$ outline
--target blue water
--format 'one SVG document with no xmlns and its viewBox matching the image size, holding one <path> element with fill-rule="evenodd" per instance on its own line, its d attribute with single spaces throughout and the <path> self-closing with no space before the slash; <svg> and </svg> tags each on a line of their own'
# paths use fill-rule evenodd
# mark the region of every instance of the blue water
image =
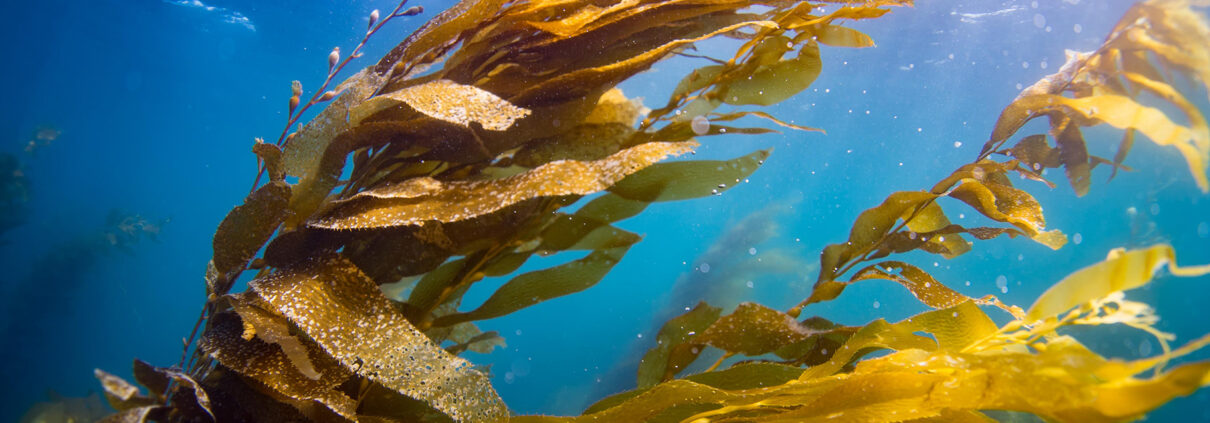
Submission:
<svg viewBox="0 0 1210 423">
<path fill-rule="evenodd" d="M 291 79 L 312 89 L 324 78 L 327 52 L 335 45 L 349 50 L 360 38 L 371 9 L 392 9 L 393 1 L 208 1 L 204 3 L 145 0 L 51 1 L 8 3 L 0 27 L 6 60 L 0 70 L 5 85 L 0 110 L 0 152 L 15 154 L 30 185 L 25 222 L 0 235 L 0 321 L 6 329 L 0 350 L 0 421 L 13 421 L 51 391 L 70 397 L 98 391 L 94 367 L 127 376 L 132 357 L 165 366 L 175 364 L 204 297 L 203 277 L 214 229 L 228 210 L 242 201 L 254 175 L 253 137 L 275 138 L 283 127 Z M 636 352 L 649 347 L 660 323 L 653 321 L 677 278 L 703 269 L 694 262 L 731 225 L 773 203 L 790 209 L 778 215 L 778 235 L 758 248 L 778 248 L 813 266 L 823 245 L 844 241 L 855 216 L 895 191 L 924 189 L 976 156 L 999 112 L 1025 86 L 1059 68 L 1065 49 L 1093 50 L 1131 1 L 925 1 L 874 21 L 852 24 L 877 40 L 876 49 L 823 48 L 823 76 L 806 92 L 769 110 L 785 120 L 826 129 L 828 134 L 794 132 L 759 137 L 730 136 L 707 139 L 694 159 L 732 157 L 771 147 L 774 156 L 747 182 L 717 197 L 656 205 L 620 226 L 645 236 L 603 282 L 589 290 L 478 324 L 505 336 L 508 346 L 489 355 L 467 354 L 476 363 L 493 364 L 493 384 L 515 413 L 574 414 L 603 395 L 632 387 Z M 1198 191 L 1177 153 L 1140 139 L 1126 162 L 1136 169 L 1106 183 L 1107 169 L 1096 169 L 1091 194 L 1077 199 L 1059 173 L 1050 173 L 1058 188 L 1024 183 L 1046 209 L 1049 226 L 1082 239 L 1056 252 L 1022 239 L 980 242 L 972 252 L 952 261 L 920 254 L 906 257 L 970 296 L 996 293 L 1007 302 L 1026 306 L 1047 286 L 1075 269 L 1102 259 L 1110 248 L 1162 241 L 1176 246 L 1181 263 L 1210 263 L 1210 197 Z M 1163 318 L 1158 328 L 1177 334 L 1178 344 L 1210 330 L 1201 308 L 1210 300 L 1210 278 L 1165 278 L 1131 295 L 1155 304 Z M 897 285 L 870 283 L 854 285 L 838 300 L 805 310 L 849 325 L 877 318 L 901 319 L 923 308 Z M 645 97 L 648 106 L 661 105 L 677 78 L 700 63 L 678 58 L 621 85 L 627 95 Z M 814 268 L 802 275 L 759 278 L 746 298 L 784 309 L 795 302 L 814 277 Z M 163 226 L 156 238 L 141 237 L 124 249 L 95 247 L 113 210 Z M 414 0 L 428 10 L 419 17 L 395 22 L 366 46 L 364 67 L 449 3 Z M 1142 333 L 1108 328 L 1087 342 L 1104 354 L 1134 358 L 1151 347 Z M 1210 393 L 1206 390 L 1163 407 L 1150 420 L 1210 421 Z M 1121 134 L 1099 128 L 1086 133 L 1092 153 L 1111 158 Z M 35 130 L 56 127 L 62 134 L 32 154 L 23 151 Z M 467 296 L 469 305 L 491 293 L 480 288 Z M 748 254 L 753 245 L 733 245 L 735 255 Z M 1009 291 L 1001 295 L 995 281 L 1003 275 Z M 699 45 L 708 52 L 726 43 Z"/>
</svg>

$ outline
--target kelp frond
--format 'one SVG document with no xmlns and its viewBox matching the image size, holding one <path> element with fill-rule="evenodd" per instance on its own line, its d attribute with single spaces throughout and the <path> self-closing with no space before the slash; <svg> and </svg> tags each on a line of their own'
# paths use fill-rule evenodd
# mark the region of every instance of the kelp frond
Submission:
<svg viewBox="0 0 1210 423">
<path fill-rule="evenodd" d="M 700 306 L 671 322 L 662 333 L 683 324 L 698 332 L 693 341 L 744 355 L 761 355 L 806 342 L 817 345 L 831 339 L 830 345 L 812 350 L 827 357 L 808 368 L 767 362 L 741 363 L 725 370 L 702 373 L 606 398 L 577 418 L 529 417 L 515 419 L 524 422 L 590 421 L 678 421 L 687 422 L 760 421 L 795 421 L 888 422 L 927 419 L 931 421 L 988 421 L 979 410 L 1007 410 L 1031 413 L 1056 422 L 1109 422 L 1131 420 L 1177 396 L 1186 395 L 1210 383 L 1210 361 L 1183 364 L 1161 372 L 1161 364 L 1210 344 L 1210 335 L 1193 341 L 1181 348 L 1133 361 L 1103 358 L 1072 338 L 1058 334 L 1058 328 L 1074 325 L 1126 324 L 1156 334 L 1154 313 L 1122 298 L 1120 291 L 1106 292 L 1107 280 L 1129 280 L 1127 287 L 1138 287 L 1150 281 L 1153 272 L 1136 272 L 1138 266 L 1172 251 L 1171 246 L 1159 245 L 1115 256 L 1077 272 L 1055 285 L 1031 307 L 1030 318 L 1014 320 L 999 327 L 971 300 L 890 323 L 880 319 L 858 328 L 838 327 L 812 320 L 798 322 L 782 313 L 749 303 L 740 306 L 730 315 L 718 317 L 718 311 Z M 1210 267 L 1202 266 L 1173 273 L 1184 276 L 1210 273 Z M 1055 302 L 1078 305 L 1075 311 L 1064 315 L 1070 307 L 1039 306 Z M 891 350 L 889 354 L 874 358 L 860 359 L 875 350 Z M 1138 375 L 1150 370 L 1157 372 L 1147 379 Z M 716 318 L 712 324 L 692 323 Z"/>
<path fill-rule="evenodd" d="M 400 4 L 384 18 L 372 13 L 365 38 L 343 60 L 339 48 L 328 54 L 328 77 L 305 103 L 302 82 L 293 83 L 285 132 L 272 144 L 259 139 L 252 149 L 260 163 L 254 191 L 222 221 L 213 239 L 214 254 L 206 274 L 208 299 L 198 323 L 199 347 L 169 382 L 157 387 L 148 408 L 156 418 L 177 421 L 206 417 L 221 420 L 304 419 L 327 421 L 421 420 L 503 421 L 509 413 L 483 373 L 457 355 L 465 350 L 488 351 L 506 341 L 496 331 L 481 331 L 475 323 L 589 288 L 603 279 L 641 237 L 612 226 L 657 202 L 707 197 L 736 186 L 761 166 L 771 151 L 760 150 L 728 160 L 660 161 L 694 151 L 705 136 L 773 133 L 772 129 L 730 125 L 748 116 L 794 130 L 812 130 L 755 110 L 713 111 L 723 105 L 772 105 L 806 89 L 819 73 L 821 45 L 856 47 L 873 45 L 867 36 L 839 25 L 844 20 L 877 18 L 902 1 L 843 6 L 821 16 L 813 3 L 734 0 L 648 0 L 609 5 L 580 0 L 464 0 L 432 19 L 377 62 L 329 90 L 334 77 L 390 19 L 421 12 Z M 743 40 L 734 58 L 675 93 L 664 108 L 652 111 L 617 90 L 618 84 L 698 42 L 724 36 Z M 476 282 L 495 277 L 510 277 L 482 304 L 466 308 L 461 298 Z M 531 256 L 565 252 L 582 255 L 551 268 L 518 272 Z M 247 293 L 231 294 L 232 285 L 249 269 L 257 272 Z M 408 290 L 406 297 L 388 298 L 378 286 L 398 283 Z M 322 103 L 326 108 L 300 129 L 296 125 L 305 111 Z M 598 195 L 573 213 L 559 211 L 590 195 Z M 718 99 L 706 109 L 690 104 L 700 99 Z M 202 392 L 222 393 L 203 405 Z"/>
<path fill-rule="evenodd" d="M 1198 187 L 1204 192 L 1210 192 L 1207 167 L 1210 162 L 1210 128 L 1199 109 L 1177 89 L 1170 75 L 1179 75 L 1199 83 L 1203 89 L 1210 80 L 1210 58 L 1205 47 L 1210 43 L 1210 27 L 1201 13 L 1191 9 L 1193 5 L 1206 6 L 1205 2 L 1178 0 L 1151 0 L 1134 5 L 1122 18 L 1099 48 L 1090 52 L 1067 52 L 1067 61 L 1059 70 L 1027 88 L 1002 112 L 989 139 L 983 148 L 982 158 L 993 151 L 1016 157 L 1036 172 L 1046 168 L 1063 167 L 1078 196 L 1087 193 L 1090 185 L 1090 172 L 1097 164 L 1109 164 L 1117 170 L 1131 148 L 1136 133 L 1141 133 L 1156 144 L 1175 147 L 1184 159 Z M 1125 130 L 1125 135 L 1112 161 L 1089 155 L 1080 128 L 1102 123 Z M 1047 147 L 1044 135 L 1032 143 L 1003 148 L 1010 137 L 1031 120 L 1043 116 L 1048 117 L 1055 148 Z M 1157 100 L 1178 113 L 1187 124 L 1176 123 L 1173 113 L 1148 105 L 1148 100 Z"/>
</svg>

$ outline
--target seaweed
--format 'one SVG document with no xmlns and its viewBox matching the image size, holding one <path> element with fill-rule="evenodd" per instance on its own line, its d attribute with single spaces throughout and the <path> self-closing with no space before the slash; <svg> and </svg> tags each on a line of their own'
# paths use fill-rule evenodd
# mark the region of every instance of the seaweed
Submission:
<svg viewBox="0 0 1210 423">
<path fill-rule="evenodd" d="M 1107 359 L 1087 349 L 1072 337 L 1058 334 L 1060 327 L 1121 323 L 1153 333 L 1166 346 L 1167 336 L 1151 326 L 1159 319 L 1147 305 L 1123 299 L 1120 291 L 1148 284 L 1159 264 L 1167 264 L 1175 276 L 1195 276 L 1210 273 L 1210 266 L 1177 267 L 1170 246 L 1158 245 L 1147 249 L 1112 254 L 1105 260 L 1069 275 L 1036 301 L 1025 319 L 1015 319 L 999 327 L 971 300 L 892 323 L 881 319 L 847 332 L 847 339 L 823 362 L 807 368 L 775 363 L 741 363 L 726 370 L 710 371 L 606 398 L 577 418 L 527 417 L 515 420 L 527 422 L 583 421 L 886 421 L 929 419 L 940 421 L 988 421 L 978 410 L 992 409 L 1028 412 L 1053 421 L 1130 421 L 1176 396 L 1187 395 L 1202 386 L 1210 372 L 1210 362 L 1194 362 L 1162 371 L 1165 362 L 1210 344 L 1210 336 L 1198 338 L 1175 350 L 1165 349 L 1161 355 L 1130 361 Z M 759 305 L 745 303 L 697 336 L 697 341 L 749 356 L 767 353 L 779 343 L 797 342 L 826 332 Z M 891 350 L 884 356 L 858 360 L 873 350 Z M 1152 369 L 1156 374 L 1148 379 L 1136 376 Z M 1121 283 L 1106 283 L 1106 276 Z"/>
<path fill-rule="evenodd" d="M 729 312 L 703 302 L 664 325 L 639 367 L 637 390 L 605 398 L 578 417 L 512 416 L 482 370 L 458 355 L 468 350 L 489 352 L 506 339 L 475 324 L 597 285 L 641 237 L 613 225 L 642 212 L 652 203 L 710 197 L 746 181 L 772 153 L 763 149 L 728 160 L 677 160 L 710 136 L 772 133 L 771 128 L 728 125 L 760 119 L 787 129 L 814 131 L 745 106 L 770 106 L 808 88 L 821 71 L 824 47 L 871 47 L 875 41 L 842 23 L 879 17 L 911 1 L 819 2 L 719 0 L 651 0 L 605 4 L 586 0 L 462 1 L 430 20 L 379 60 L 328 90 L 335 77 L 389 20 L 423 13 L 400 2 L 385 18 L 374 10 L 364 39 L 346 56 L 330 51 L 327 78 L 304 105 L 302 83 L 292 83 L 285 128 L 274 143 L 256 139 L 257 174 L 249 195 L 219 223 L 206 276 L 207 297 L 178 364 L 166 368 L 135 361 L 137 386 L 97 370 L 119 421 L 813 421 L 985 420 L 979 409 L 1016 410 L 1060 421 L 1114 421 L 1136 417 L 1205 383 L 1210 367 L 1204 361 L 1163 370 L 1164 363 L 1210 343 L 1208 337 L 1171 350 L 1150 309 L 1113 292 L 1145 285 L 1161 262 L 1179 276 L 1208 273 L 1208 267 L 1177 267 L 1171 246 L 1121 253 L 1056 284 L 1027 312 L 993 297 L 966 297 L 907 261 L 878 259 L 917 250 L 952 258 L 973 249 L 966 238 L 1024 237 L 1057 250 L 1067 242 L 1063 233 L 1047 229 L 1040 203 L 1008 178 L 1011 173 L 1045 183 L 1041 169 L 1064 167 L 1077 194 L 1087 192 L 1090 168 L 1101 163 L 1120 169 L 1135 132 L 1180 151 L 1204 191 L 1207 143 L 1205 121 L 1154 67 L 1205 82 L 1207 25 L 1184 2 L 1155 0 L 1134 6 L 1098 51 L 1076 56 L 1058 72 L 1026 90 L 1005 109 L 981 155 L 926 190 L 897 192 L 857 217 L 847 241 L 825 247 L 811 295 L 786 312 L 745 301 Z M 897 281 L 933 310 L 900 322 L 844 326 L 820 317 L 797 320 L 808 305 L 837 298 L 848 284 L 871 279 Z M 718 37 L 737 39 L 736 53 L 685 75 L 663 107 L 649 111 L 616 85 L 672 56 L 700 57 L 687 52 L 695 43 Z M 1056 330 L 1071 326 L 1122 323 L 1156 334 L 1165 353 L 1131 363 L 1103 358 Z M 1088 156 L 1079 128 L 1101 123 L 1127 130 L 1126 141 L 1113 161 Z M 969 207 L 999 225 L 968 228 L 952 223 L 939 201 L 948 198 Z M 1031 135 L 1008 147 L 1008 141 L 1028 120 L 1045 115 L 1051 119 L 1052 149 L 1045 135 Z M 490 278 L 509 278 L 481 304 L 467 307 L 461 298 L 472 286 Z M 705 373 L 676 378 L 708 346 L 725 352 Z M 1182 111 L 1190 124 L 1181 126 L 1137 96 L 1146 91 Z M 564 259 L 550 268 L 520 271 L 534 254 Z M 1002 307 L 1014 321 L 997 327 L 978 305 Z M 246 271 L 254 271 L 245 293 L 230 292 Z M 297 128 L 306 111 L 319 104 L 327 106 L 308 123 Z M 722 368 L 728 358 L 742 355 L 752 359 Z"/>
</svg>

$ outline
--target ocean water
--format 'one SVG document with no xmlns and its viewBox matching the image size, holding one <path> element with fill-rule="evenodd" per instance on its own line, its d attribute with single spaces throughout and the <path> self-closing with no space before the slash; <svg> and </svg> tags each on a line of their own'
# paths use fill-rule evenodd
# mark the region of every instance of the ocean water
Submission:
<svg viewBox="0 0 1210 423">
<path fill-rule="evenodd" d="M 361 38 L 370 10 L 394 8 L 394 1 L 344 1 L 51 0 L 6 4 L 3 21 L 5 99 L 0 105 L 0 152 L 11 155 L 28 191 L 20 195 L 23 213 L 0 233 L 0 421 L 15 421 L 34 403 L 55 395 L 77 397 L 100 391 L 93 368 L 128 376 L 133 357 L 163 366 L 175 364 L 205 297 L 203 278 L 215 228 L 228 210 L 241 202 L 257 169 L 250 148 L 255 137 L 275 139 L 284 124 L 291 79 L 313 89 L 325 75 L 327 54 L 334 45 L 349 49 Z M 1131 2 L 1123 0 L 1006 1 L 923 1 L 879 19 L 851 24 L 878 42 L 870 49 L 823 48 L 823 74 L 807 91 L 767 110 L 784 120 L 828 131 L 708 138 L 693 158 L 728 158 L 771 147 L 774 155 L 748 181 L 718 196 L 658 205 L 618 225 L 645 237 L 603 281 L 588 290 L 478 324 L 505 336 L 507 346 L 488 355 L 467 353 L 472 362 L 492 365 L 492 384 L 516 413 L 577 414 L 601 396 L 633 387 L 637 362 L 668 315 L 688 299 L 711 294 L 732 302 L 755 301 L 784 310 L 810 291 L 822 246 L 844 241 L 855 216 L 895 191 L 925 189 L 977 155 L 1000 111 L 1021 89 L 1062 66 L 1065 50 L 1094 50 Z M 1004 238 L 977 243 L 973 251 L 951 261 L 919 253 L 905 257 L 968 296 L 995 294 L 1008 303 L 1025 306 L 1063 275 L 1100 260 L 1112 248 L 1165 242 L 1174 245 L 1181 263 L 1210 264 L 1210 197 L 1198 190 L 1179 154 L 1140 138 L 1125 163 L 1134 168 L 1107 182 L 1108 168 L 1095 169 L 1092 192 L 1078 199 L 1059 171 L 1048 174 L 1058 187 L 1024 184 L 1046 209 L 1048 225 L 1080 240 L 1055 251 L 1025 240 Z M 1204 307 L 1210 300 L 1210 278 L 1164 278 L 1129 295 L 1155 305 L 1162 319 L 1157 328 L 1177 335 L 1177 345 L 1210 331 Z M 806 312 L 855 326 L 879 317 L 894 321 L 925 310 L 910 294 L 889 283 L 854 284 L 840 299 L 808 308 Z M 665 61 L 621 86 L 627 95 L 645 98 L 648 106 L 662 105 L 675 81 L 701 62 L 681 58 Z M 1100 353 L 1129 359 L 1159 351 L 1143 332 L 1104 327 L 1085 341 Z M 690 282 L 720 268 L 760 257 L 772 262 L 738 290 L 701 294 Z M 394 21 L 367 45 L 364 58 L 349 68 L 367 65 L 449 3 L 433 0 L 408 3 L 426 7 L 422 15 Z M 1210 421 L 1210 389 L 1165 405 L 1148 418 L 1152 421 Z M 1086 131 L 1090 153 L 1112 158 L 1121 134 L 1114 129 L 1099 128 Z M 466 295 L 468 304 L 484 299 L 502 282 L 487 281 Z M 1185 87 L 1204 112 L 1210 109 L 1200 88 Z M 697 46 L 722 57 L 726 41 Z M 1206 350 L 1181 360 L 1210 359 Z"/>
</svg>

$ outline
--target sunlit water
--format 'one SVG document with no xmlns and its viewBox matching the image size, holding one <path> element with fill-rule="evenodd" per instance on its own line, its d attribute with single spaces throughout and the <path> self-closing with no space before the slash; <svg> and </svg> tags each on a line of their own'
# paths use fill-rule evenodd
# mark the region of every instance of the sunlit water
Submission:
<svg viewBox="0 0 1210 423">
<path fill-rule="evenodd" d="M 27 2 L 7 6 L 3 19 L 5 102 L 0 102 L 3 151 L 15 154 L 29 183 L 28 218 L 0 238 L 0 291 L 5 299 L 0 420 L 13 421 L 51 390 L 67 397 L 99 391 L 93 368 L 126 375 L 135 356 L 158 365 L 174 365 L 204 298 L 203 275 L 214 229 L 227 210 L 241 201 L 254 177 L 253 137 L 275 137 L 283 127 L 291 79 L 313 85 L 322 80 L 330 47 L 355 45 L 371 9 L 392 9 L 392 1 L 340 2 L 232 1 L 197 2 L 100 0 Z M 823 48 L 823 75 L 809 90 L 769 110 L 784 120 L 828 131 L 708 138 L 694 158 L 729 158 L 772 146 L 769 162 L 745 182 L 720 195 L 686 202 L 659 204 L 618 226 L 645 236 L 603 282 L 589 290 L 479 324 L 506 336 L 508 347 L 488 355 L 468 353 L 469 360 L 492 365 L 493 384 L 512 410 L 521 413 L 574 414 L 605 394 L 631 388 L 637 360 L 676 301 L 694 296 L 691 288 L 672 292 L 674 283 L 774 249 L 805 268 L 756 276 L 728 296 L 784 309 L 799 300 L 813 279 L 819 249 L 845 239 L 855 216 L 897 190 L 922 190 L 976 156 L 1000 110 L 1024 87 L 1062 65 L 1065 49 L 1085 51 L 1097 47 L 1130 1 L 924 1 L 880 19 L 852 24 L 873 37 L 879 46 L 863 50 Z M 1061 175 L 1051 174 L 1059 187 L 1028 186 L 1046 209 L 1049 226 L 1069 234 L 1073 242 L 1057 252 L 1021 239 L 986 241 L 955 261 L 915 253 L 907 258 L 968 295 L 996 294 L 1007 303 L 1027 305 L 1062 275 L 1101 259 L 1110 248 L 1171 242 L 1185 263 L 1210 263 L 1210 198 L 1198 191 L 1176 151 L 1138 141 L 1127 162 L 1134 169 L 1105 184 L 1109 170 L 1097 168 L 1091 194 L 1077 199 Z M 1164 279 L 1131 295 L 1156 305 L 1164 320 L 1157 326 L 1185 341 L 1206 332 L 1204 305 L 1210 298 L 1210 278 Z M 853 286 L 838 300 L 808 310 L 845 324 L 863 324 L 879 316 L 895 321 L 923 310 L 910 295 L 887 283 Z M 702 63 L 683 58 L 667 61 L 621 86 L 627 95 L 647 98 L 648 107 L 662 103 L 679 77 Z M 1155 353 L 1158 347 L 1141 332 L 1112 327 L 1085 341 L 1102 354 L 1128 358 Z M 737 242 L 702 258 L 707 249 L 745 216 L 769 208 L 777 231 L 758 245 Z M 1154 412 L 1153 421 L 1210 421 L 1210 392 L 1203 390 Z M 163 228 L 152 240 L 141 225 L 138 237 L 106 249 L 91 241 L 113 227 L 112 210 Z M 394 23 L 367 46 L 366 58 L 378 57 L 446 3 L 418 1 L 429 10 L 419 17 Z M 1087 130 L 1090 152 L 1112 158 L 1121 134 L 1114 129 Z M 483 283 L 465 298 L 473 305 L 503 281 Z M 24 151 L 45 127 L 62 133 Z M 716 42 L 697 46 L 706 54 L 731 46 Z M 1190 93 L 1204 109 L 1204 93 Z M 1186 359 L 1210 358 L 1204 351 Z"/>
</svg>

